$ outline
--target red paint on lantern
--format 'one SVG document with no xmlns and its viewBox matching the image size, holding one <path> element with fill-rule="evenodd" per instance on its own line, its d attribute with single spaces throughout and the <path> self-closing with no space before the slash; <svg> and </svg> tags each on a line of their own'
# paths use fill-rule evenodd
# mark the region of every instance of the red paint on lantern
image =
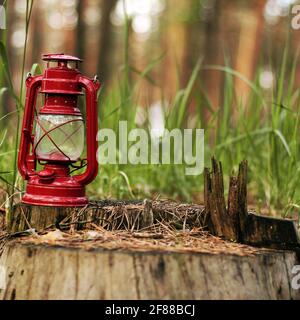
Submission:
<svg viewBox="0 0 300 320">
<path fill-rule="evenodd" d="M 95 179 L 98 171 L 98 165 L 96 156 L 97 148 L 97 142 L 96 138 L 98 129 L 97 100 L 97 92 L 101 86 L 96 78 L 93 80 L 82 75 L 78 69 L 78 64 L 81 60 L 75 57 L 62 54 L 48 54 L 43 56 L 43 60 L 47 61 L 47 67 L 43 75 L 33 77 L 29 75 L 26 80 L 26 98 L 20 143 L 18 162 L 19 171 L 23 179 L 27 180 L 26 192 L 22 198 L 23 203 L 34 205 L 55 206 L 83 206 L 87 204 L 88 200 L 85 194 L 85 186 Z M 86 142 L 85 144 L 83 128 L 84 124 L 82 115 L 77 105 L 77 97 L 82 94 L 83 88 L 86 96 Z M 36 114 L 36 102 L 38 93 L 45 94 L 45 101 L 38 114 Z M 87 169 L 79 175 L 71 175 L 72 167 L 76 169 L 84 167 Z M 86 143 L 87 159 L 80 159 L 80 154 Z M 37 162 L 44 166 L 43 170 L 37 171 Z M 81 166 L 75 165 L 80 160 Z"/>
</svg>

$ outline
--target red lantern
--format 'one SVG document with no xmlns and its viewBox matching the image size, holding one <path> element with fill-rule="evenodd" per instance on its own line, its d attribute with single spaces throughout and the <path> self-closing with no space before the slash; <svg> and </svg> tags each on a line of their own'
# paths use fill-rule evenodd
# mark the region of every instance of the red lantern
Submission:
<svg viewBox="0 0 300 320">
<path fill-rule="evenodd" d="M 89 184 L 96 176 L 98 171 L 98 165 L 96 157 L 97 145 L 96 137 L 98 128 L 97 119 L 97 92 L 100 87 L 97 77 L 93 80 L 82 75 L 78 69 L 78 64 L 81 60 L 75 57 L 62 54 L 43 55 L 43 60 L 47 61 L 47 68 L 43 75 L 33 77 L 29 75 L 26 80 L 27 91 L 20 143 L 18 163 L 19 172 L 24 179 L 28 181 L 25 194 L 22 199 L 23 203 L 35 205 L 58 206 L 85 206 L 89 201 L 85 195 L 85 185 Z M 85 131 L 83 117 L 77 105 L 78 96 L 83 94 L 81 89 L 84 89 L 86 97 L 86 129 Z M 44 94 L 44 104 L 37 113 L 36 102 L 38 93 Z M 75 175 L 71 172 L 86 166 L 84 173 Z M 87 158 L 82 160 L 80 157 L 84 149 L 85 143 Z M 42 165 L 44 169 L 37 171 L 37 164 Z"/>
</svg>

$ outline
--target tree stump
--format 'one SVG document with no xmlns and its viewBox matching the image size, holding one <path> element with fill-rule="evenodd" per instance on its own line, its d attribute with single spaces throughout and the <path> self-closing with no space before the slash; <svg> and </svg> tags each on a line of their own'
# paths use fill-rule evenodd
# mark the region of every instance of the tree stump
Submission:
<svg viewBox="0 0 300 320">
<path fill-rule="evenodd" d="M 259 215 L 253 212 L 248 211 L 247 204 L 247 161 L 240 162 L 238 175 L 230 177 L 227 208 L 225 202 L 224 187 L 222 169 L 221 163 L 212 158 L 212 171 L 206 168 L 204 172 L 205 194 L 205 214 L 206 218 L 209 223 L 207 225 L 211 233 L 226 239 L 256 246 L 262 246 L 281 249 L 300 249 L 300 230 L 297 221 L 289 219 L 283 219 Z"/>
<path fill-rule="evenodd" d="M 71 228 L 78 230 L 90 227 L 91 224 L 95 224 L 109 230 L 138 230 L 150 227 L 154 224 L 162 222 L 174 225 L 177 229 L 199 227 L 204 227 L 205 223 L 204 210 L 204 206 L 195 204 L 184 204 L 173 201 L 151 201 L 147 199 L 143 200 L 122 201 L 114 200 L 91 201 L 86 207 L 80 208 L 49 207 L 45 206 L 33 206 L 20 203 L 15 206 L 11 215 L 11 218 L 6 227 L 10 233 L 22 232 L 28 229 L 33 229 L 40 231 L 55 227 L 59 229 L 67 229 Z"/>
<path fill-rule="evenodd" d="M 242 256 L 223 253 L 219 254 L 203 253 L 174 253 L 158 251 L 144 252 L 133 251 L 89 250 L 40 245 L 32 245 L 17 243 L 9 243 L 0 258 L 0 265 L 6 274 L 6 282 L 0 290 L 0 299 L 149 299 L 300 299 L 300 290 L 296 290 L 291 287 L 293 277 L 292 270 L 293 266 L 300 263 L 294 252 L 286 251 L 263 252 L 250 256 Z"/>
<path fill-rule="evenodd" d="M 261 216 L 247 210 L 247 162 L 243 161 L 240 165 L 238 175 L 230 178 L 227 206 L 225 198 L 222 166 L 213 158 L 211 171 L 205 168 L 205 207 L 194 204 L 180 204 L 168 201 L 116 201 L 110 200 L 96 201 L 83 208 L 61 208 L 28 206 L 23 204 L 16 205 L 8 225 L 8 233 L 1 235 L 0 229 L 0 299 L 300 299 L 299 281 L 293 272 L 293 268 L 300 264 L 299 257 L 300 240 L 299 229 L 295 221 L 286 219 L 277 219 Z M 248 247 L 237 242 L 255 246 L 276 248 L 277 250 Z M 67 234 L 68 242 L 61 234 Z M 216 236 L 208 235 L 207 229 Z M 46 231 L 57 228 L 53 233 Z"/>
</svg>

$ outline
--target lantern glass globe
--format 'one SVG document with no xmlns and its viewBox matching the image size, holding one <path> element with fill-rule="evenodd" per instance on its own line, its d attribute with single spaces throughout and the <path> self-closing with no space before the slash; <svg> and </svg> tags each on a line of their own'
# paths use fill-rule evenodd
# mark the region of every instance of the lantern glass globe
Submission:
<svg viewBox="0 0 300 320">
<path fill-rule="evenodd" d="M 75 162 L 79 160 L 84 148 L 84 123 L 81 116 L 73 115 L 63 115 L 39 114 L 37 118 L 34 146 L 37 158 L 41 160 L 52 161 L 68 161 Z"/>
</svg>

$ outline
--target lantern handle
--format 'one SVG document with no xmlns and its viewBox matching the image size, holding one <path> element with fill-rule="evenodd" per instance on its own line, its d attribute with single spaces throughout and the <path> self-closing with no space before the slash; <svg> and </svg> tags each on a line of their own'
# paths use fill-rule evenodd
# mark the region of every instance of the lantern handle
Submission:
<svg viewBox="0 0 300 320">
<path fill-rule="evenodd" d="M 100 87 L 100 82 L 96 79 L 91 79 L 80 74 L 77 79 L 80 85 L 85 89 L 86 99 L 86 126 L 87 148 L 87 167 L 84 173 L 73 177 L 81 184 L 85 185 L 89 183 L 94 180 L 97 175 L 98 171 L 97 152 L 98 145 L 96 137 L 97 137 L 98 125 L 97 99 L 97 92 Z"/>
<path fill-rule="evenodd" d="M 23 119 L 21 136 L 20 139 L 20 144 L 18 156 L 18 168 L 21 175 L 26 181 L 29 177 L 30 173 L 33 173 L 34 167 L 33 163 L 35 159 L 34 155 L 29 155 L 30 150 L 30 146 L 32 142 L 31 134 L 33 127 L 34 111 L 38 90 L 41 86 L 42 80 L 42 75 L 32 77 L 31 75 L 28 75 L 26 79 L 26 96 Z M 30 171 L 28 166 L 30 162 Z"/>
</svg>

